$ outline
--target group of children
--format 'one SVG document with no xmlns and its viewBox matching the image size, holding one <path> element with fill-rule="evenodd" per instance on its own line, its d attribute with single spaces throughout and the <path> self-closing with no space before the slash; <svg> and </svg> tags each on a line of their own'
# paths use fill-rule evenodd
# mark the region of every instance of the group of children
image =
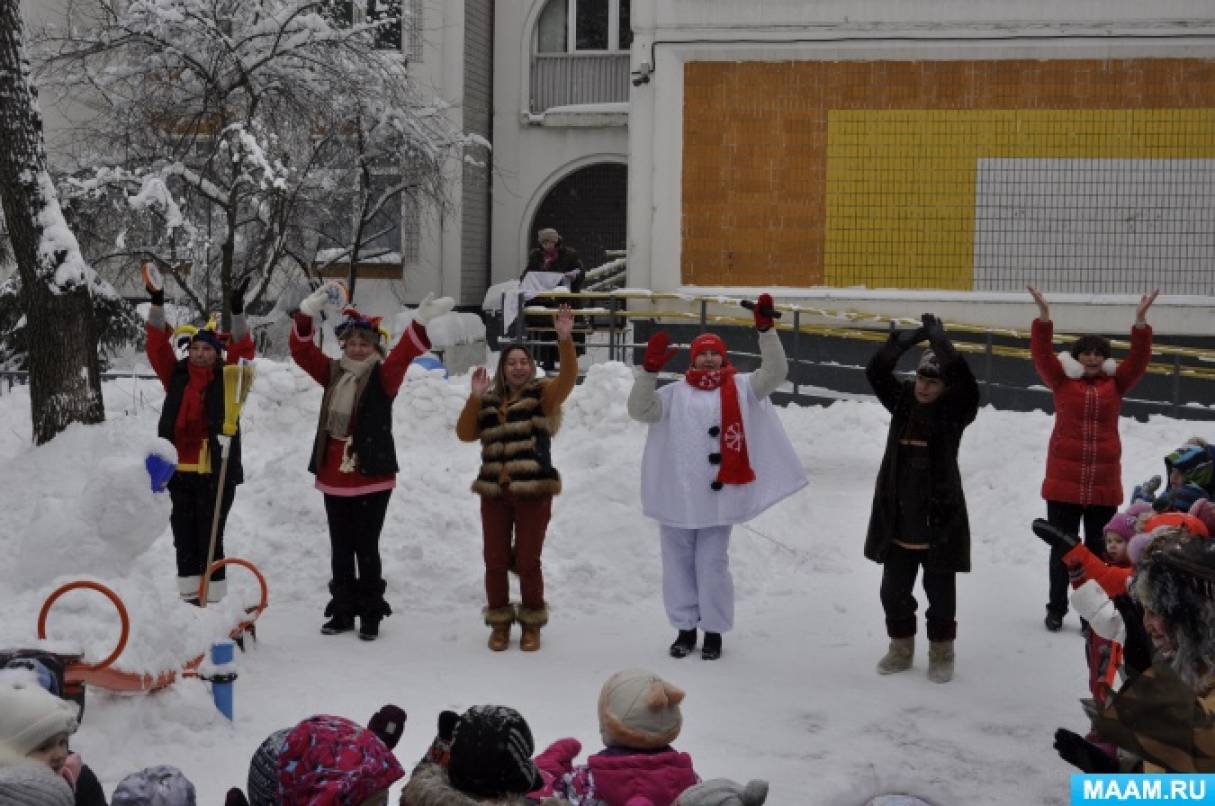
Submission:
<svg viewBox="0 0 1215 806">
<path fill-rule="evenodd" d="M 1115 514 L 1103 528 L 1104 553 L 1093 552 L 1076 536 L 1041 519 L 1034 522 L 1034 532 L 1060 554 L 1072 587 L 1071 604 L 1083 619 L 1090 692 L 1094 708 L 1106 707 L 1128 670 L 1135 674 L 1148 668 L 1152 661 L 1151 639 L 1144 625 L 1144 611 L 1129 595 L 1129 586 L 1136 566 L 1150 542 L 1162 534 L 1182 533 L 1205 539 L 1215 534 L 1215 448 L 1196 436 L 1165 457 L 1168 484 L 1159 495 L 1153 495 L 1154 484 L 1138 485 L 1129 505 Z M 1086 738 L 1099 746 L 1113 758 L 1116 748 L 1091 734 Z"/>
<path fill-rule="evenodd" d="M 701 781 L 690 756 L 671 747 L 682 730 L 684 691 L 649 671 L 631 668 L 614 674 L 602 685 L 597 704 L 602 749 L 576 764 L 582 745 L 576 738 L 561 738 L 537 755 L 530 726 L 519 712 L 506 706 L 478 705 L 459 715 L 447 710 L 439 715 L 437 735 L 403 787 L 400 806 L 467 806 L 478 803 L 520 806 L 527 804 L 591 806 L 759 806 L 767 799 L 768 783 L 756 779 L 744 785 L 725 779 Z M 225 806 L 385 806 L 390 788 L 407 775 L 394 754 L 408 717 L 402 708 L 389 704 L 376 711 L 365 727 L 340 716 L 317 714 L 269 735 L 251 757 L 245 789 L 229 789 Z M 15 806 L 106 806 L 105 794 L 95 776 L 67 746 L 78 725 L 78 704 L 59 697 L 48 688 L 54 677 L 35 660 L 23 668 L 0 671 L 0 803 Z M 112 806 L 196 806 L 195 787 L 178 768 L 157 765 L 129 775 L 118 783 L 109 801 Z"/>
</svg>

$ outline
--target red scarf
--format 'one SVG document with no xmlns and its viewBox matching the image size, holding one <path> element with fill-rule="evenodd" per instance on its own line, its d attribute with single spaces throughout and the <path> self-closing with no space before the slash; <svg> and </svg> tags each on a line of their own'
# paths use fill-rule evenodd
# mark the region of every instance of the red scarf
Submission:
<svg viewBox="0 0 1215 806">
<path fill-rule="evenodd" d="M 187 363 L 189 378 L 183 394 L 175 424 L 175 441 L 180 449 L 197 451 L 196 445 L 208 438 L 208 420 L 205 405 L 205 394 L 210 383 L 214 378 L 215 368 L 201 368 Z"/>
<path fill-rule="evenodd" d="M 734 379 L 738 370 L 727 364 L 718 370 L 704 370 L 688 369 L 684 379 L 695 388 L 703 390 L 720 389 L 722 422 L 719 435 L 720 451 L 722 459 L 716 479 L 723 484 L 745 484 L 754 481 L 756 477 L 750 464 L 738 396 L 738 389 Z"/>
</svg>

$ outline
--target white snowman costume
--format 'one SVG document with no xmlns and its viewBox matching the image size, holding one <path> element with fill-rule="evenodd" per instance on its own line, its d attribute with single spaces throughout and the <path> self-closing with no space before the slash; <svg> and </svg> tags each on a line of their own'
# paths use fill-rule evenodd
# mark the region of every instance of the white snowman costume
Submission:
<svg viewBox="0 0 1215 806">
<path fill-rule="evenodd" d="M 671 625 L 680 630 L 701 629 L 719 634 L 733 627 L 734 593 L 727 555 L 731 525 L 749 520 L 809 483 L 806 475 L 768 397 L 786 379 L 788 364 L 777 331 L 759 332 L 761 366 L 753 373 L 734 375 L 744 436 L 755 480 L 745 484 L 714 484 L 720 465 L 722 418 L 721 391 L 700 389 L 683 380 L 656 389 L 657 374 L 638 368 L 628 403 L 629 415 L 650 425 L 642 463 L 641 485 L 644 514 L 659 521 L 662 545 L 664 603 Z"/>
</svg>

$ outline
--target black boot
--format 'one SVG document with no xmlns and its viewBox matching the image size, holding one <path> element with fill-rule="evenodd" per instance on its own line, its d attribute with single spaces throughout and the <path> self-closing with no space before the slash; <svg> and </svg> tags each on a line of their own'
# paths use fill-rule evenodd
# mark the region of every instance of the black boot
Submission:
<svg viewBox="0 0 1215 806">
<path fill-rule="evenodd" d="M 359 619 L 359 638 L 366 641 L 372 641 L 378 639 L 380 621 L 392 613 L 391 609 L 383 596 L 386 589 L 386 582 L 382 578 L 373 580 L 360 580 L 357 584 L 358 589 L 357 608 Z"/>
<path fill-rule="evenodd" d="M 675 641 L 669 646 L 669 652 L 672 657 L 679 658 L 685 657 L 695 649 L 697 642 L 697 632 L 695 628 L 688 630 L 680 630 Z"/>
<path fill-rule="evenodd" d="M 721 657 L 722 649 L 722 637 L 720 633 L 710 632 L 706 631 L 702 647 L 701 654 L 702 659 L 707 660 L 715 660 Z"/>
<path fill-rule="evenodd" d="M 321 633 L 325 635 L 334 635 L 348 632 L 354 629 L 354 615 L 355 603 L 353 586 L 348 583 L 332 581 L 328 585 L 332 597 L 325 609 L 324 615 L 330 617 L 321 627 Z"/>
</svg>

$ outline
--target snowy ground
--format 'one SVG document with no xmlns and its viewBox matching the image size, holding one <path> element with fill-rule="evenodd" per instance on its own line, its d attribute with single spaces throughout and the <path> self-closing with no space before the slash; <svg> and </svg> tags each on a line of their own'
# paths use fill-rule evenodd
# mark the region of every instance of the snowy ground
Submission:
<svg viewBox="0 0 1215 806">
<path fill-rule="evenodd" d="M 249 756 L 267 734 L 318 711 L 364 720 L 386 701 L 404 706 L 411 718 L 397 752 L 407 770 L 430 743 L 437 712 L 489 701 L 514 705 L 528 718 L 539 746 L 563 735 L 577 736 L 588 753 L 599 748 L 594 704 L 601 682 L 621 667 L 648 666 L 689 691 L 678 748 L 690 752 L 702 777 L 769 778 L 772 804 L 855 804 L 882 782 L 957 804 L 1064 804 L 1070 770 L 1050 749 L 1055 726 L 1084 729 L 1077 699 L 1086 693 L 1081 641 L 1074 615 L 1058 636 L 1043 631 L 1046 549 L 1026 528 L 1045 509 L 1038 495 L 1051 417 L 984 409 L 963 442 L 961 458 L 974 535 L 973 573 L 959 577 L 958 675 L 948 686 L 928 683 L 923 643 L 913 671 L 883 679 L 872 670 L 886 643 L 878 598 L 879 568 L 863 559 L 861 545 L 889 416 L 872 401 L 783 410 L 781 416 L 812 479 L 810 487 L 734 533 L 732 559 L 738 595 L 737 622 L 717 663 L 667 657 L 672 632 L 662 615 L 657 528 L 641 516 L 637 485 L 645 428 L 628 420 L 624 405 L 632 375 L 622 364 L 597 365 L 570 399 L 554 452 L 567 491 L 556 501 L 544 558 L 552 619 L 539 654 L 491 653 L 485 648 L 478 507 L 469 489 L 479 451 L 454 438 L 454 421 L 467 393 L 467 381 L 412 372 L 394 409 L 402 471 L 381 542 L 393 614 L 376 643 L 318 635 L 328 572 L 328 549 L 322 501 L 305 469 L 321 391 L 293 366 L 260 360 L 258 380 L 244 418 L 246 482 L 239 490 L 227 529 L 229 554 L 254 560 L 269 577 L 271 605 L 258 624 L 260 641 L 239 659 L 235 722 L 219 717 L 203 684 L 190 680 L 151 696 L 122 697 L 91 691 L 83 726 L 74 742 L 109 790 L 125 773 L 157 762 L 179 765 L 199 787 L 200 803 L 219 803 L 228 786 L 244 784 Z M 83 577 L 106 581 L 126 598 L 134 623 L 131 645 L 119 663 L 130 669 L 168 668 L 202 650 L 254 596 L 254 586 L 236 569 L 228 602 L 204 612 L 177 603 L 167 514 L 130 471 L 153 432 L 163 395 L 156 382 L 124 380 L 106 384 L 107 423 L 71 429 L 43 448 L 30 449 L 28 395 L 22 388 L 0 397 L 0 557 L 5 607 L 0 646 L 30 645 L 41 600 L 60 582 Z M 82 644 L 94 659 L 113 645 L 116 619 L 96 595 L 78 592 L 63 598 L 50 617 L 50 637 Z M 1147 424 L 1123 420 L 1124 485 L 1160 471 L 1162 454 L 1195 432 L 1196 425 L 1157 417 Z"/>
</svg>

